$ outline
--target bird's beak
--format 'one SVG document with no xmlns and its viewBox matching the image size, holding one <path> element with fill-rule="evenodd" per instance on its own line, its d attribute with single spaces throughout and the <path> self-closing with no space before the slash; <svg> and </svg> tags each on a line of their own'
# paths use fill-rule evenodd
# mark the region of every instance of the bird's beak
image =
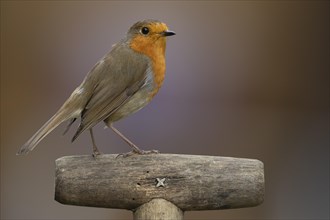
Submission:
<svg viewBox="0 0 330 220">
<path fill-rule="evenodd" d="M 176 33 L 172 31 L 168 30 L 163 32 L 162 31 L 162 35 L 166 37 L 169 36 L 176 35 Z"/>
</svg>

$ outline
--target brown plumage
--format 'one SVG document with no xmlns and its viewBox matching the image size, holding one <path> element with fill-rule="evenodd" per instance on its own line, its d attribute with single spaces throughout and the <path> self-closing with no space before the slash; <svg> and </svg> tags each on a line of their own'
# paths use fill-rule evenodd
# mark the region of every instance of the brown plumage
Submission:
<svg viewBox="0 0 330 220">
<path fill-rule="evenodd" d="M 149 153 L 149 152 L 141 150 L 117 130 L 111 124 L 137 111 L 150 102 L 161 86 L 164 79 L 165 71 L 165 59 L 166 37 L 176 34 L 169 30 L 165 24 L 155 20 L 146 20 L 135 23 L 129 30 L 125 38 L 115 45 L 110 52 L 103 57 L 91 70 L 87 75 L 81 85 L 76 88 L 71 95 L 53 117 L 42 126 L 20 149 L 17 154 L 25 154 L 33 150 L 38 143 L 48 134 L 59 125 L 63 122 L 69 121 L 68 129 L 77 118 L 81 119 L 80 125 L 72 139 L 73 142 L 84 130 L 89 129 L 91 134 L 93 145 L 93 155 L 100 154 L 95 144 L 92 129 L 98 122 L 103 121 L 128 143 L 133 149 L 132 153 Z"/>
</svg>

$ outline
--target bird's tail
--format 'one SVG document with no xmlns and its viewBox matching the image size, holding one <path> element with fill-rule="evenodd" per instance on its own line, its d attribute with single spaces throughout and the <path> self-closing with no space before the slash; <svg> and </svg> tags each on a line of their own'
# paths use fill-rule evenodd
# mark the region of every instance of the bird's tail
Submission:
<svg viewBox="0 0 330 220">
<path fill-rule="evenodd" d="M 20 149 L 17 153 L 17 155 L 21 155 L 26 154 L 33 150 L 40 141 L 45 137 L 53 130 L 63 122 L 68 120 L 73 117 L 69 113 L 62 108 L 51 118 L 34 134 Z"/>
</svg>

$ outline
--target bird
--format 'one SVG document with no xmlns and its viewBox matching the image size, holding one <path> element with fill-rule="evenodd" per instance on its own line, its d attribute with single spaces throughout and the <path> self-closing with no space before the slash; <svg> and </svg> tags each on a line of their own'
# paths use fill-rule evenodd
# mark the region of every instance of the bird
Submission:
<svg viewBox="0 0 330 220">
<path fill-rule="evenodd" d="M 133 149 L 129 152 L 121 155 L 128 156 L 135 154 L 146 154 L 155 153 L 159 152 L 155 150 L 146 151 L 141 149 L 114 127 L 113 123 L 134 113 L 146 106 L 154 97 L 158 92 L 162 85 L 164 80 L 166 67 L 165 62 L 165 54 L 167 37 L 177 34 L 169 29 L 166 24 L 158 20 L 150 19 L 146 19 L 135 23 L 131 26 L 124 37 L 118 43 L 113 45 L 110 51 L 101 58 L 92 68 L 87 74 L 83 81 L 72 93 L 69 97 L 54 115 L 18 150 L 17 155 L 25 155 L 34 149 L 39 143 L 43 139 L 52 131 L 57 127 L 64 122 L 68 122 L 64 135 L 76 120 L 80 118 L 80 123 L 71 141 L 72 143 L 84 130 L 89 130 L 92 142 L 93 152 L 93 157 L 102 154 L 98 149 L 95 143 L 94 135 L 92 130 L 95 125 L 102 121 L 126 142 Z"/>
</svg>

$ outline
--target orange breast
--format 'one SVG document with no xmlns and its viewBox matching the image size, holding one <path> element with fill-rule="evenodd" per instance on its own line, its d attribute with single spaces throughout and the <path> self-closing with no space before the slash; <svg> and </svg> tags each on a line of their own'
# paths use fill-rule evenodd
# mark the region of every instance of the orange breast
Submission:
<svg viewBox="0 0 330 220">
<path fill-rule="evenodd" d="M 156 85 L 154 90 L 151 94 L 151 98 L 155 95 L 156 95 L 162 84 L 165 77 L 165 71 L 166 67 L 165 60 L 165 54 L 166 40 L 164 37 L 160 37 L 155 39 L 147 37 L 141 36 L 137 36 L 131 41 L 130 46 L 134 51 L 141 53 L 148 56 L 151 60 L 152 64 L 152 71 L 154 79 L 155 85 Z"/>
</svg>

